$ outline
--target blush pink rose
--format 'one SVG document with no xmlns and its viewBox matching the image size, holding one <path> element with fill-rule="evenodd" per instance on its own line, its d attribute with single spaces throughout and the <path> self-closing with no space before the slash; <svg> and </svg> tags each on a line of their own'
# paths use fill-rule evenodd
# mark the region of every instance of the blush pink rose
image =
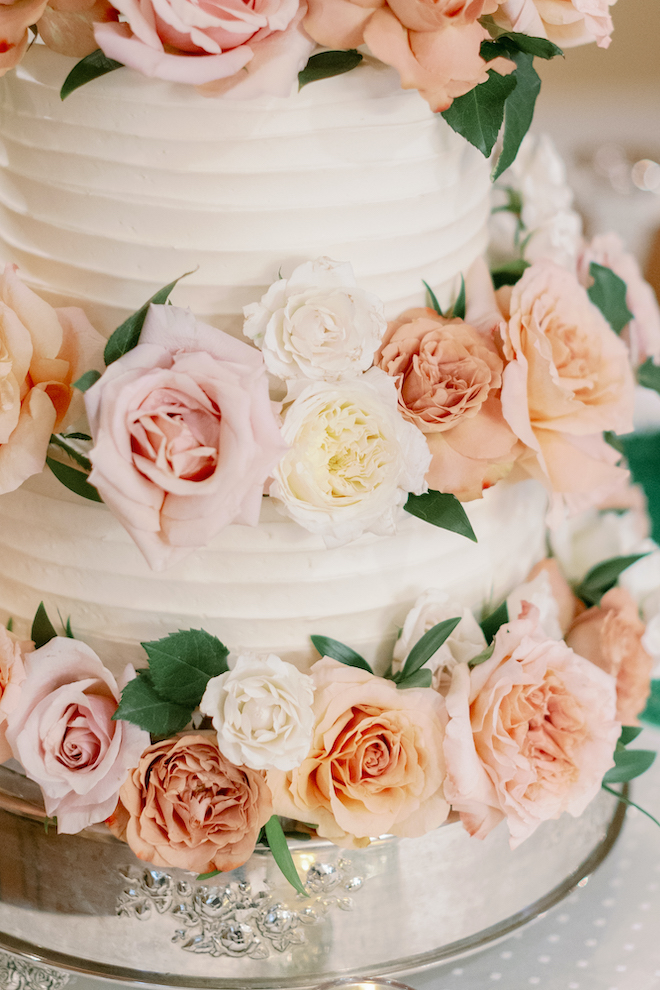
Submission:
<svg viewBox="0 0 660 990">
<path fill-rule="evenodd" d="M 0 76 L 20 62 L 27 49 L 29 38 L 28 28 L 36 23 L 44 12 L 47 0 L 0 0 Z"/>
<path fill-rule="evenodd" d="M 107 818 L 116 805 L 120 787 L 150 740 L 148 733 L 127 722 L 113 719 L 124 684 L 136 674 L 129 664 L 120 685 L 86 644 L 70 638 L 55 638 L 25 657 L 25 676 L 18 703 L 8 714 L 6 736 L 14 756 L 22 765 L 27 776 L 41 786 L 47 815 L 57 816 L 58 832 L 72 834 Z"/>
<path fill-rule="evenodd" d="M 504 419 L 499 397 L 503 364 L 490 334 L 483 333 L 462 320 L 441 317 L 430 309 L 410 309 L 389 325 L 374 362 L 396 381 L 400 413 L 424 433 L 433 458 L 426 479 L 431 489 L 454 494 L 463 501 L 481 497 L 483 489 L 491 486 L 510 470 L 522 446 Z"/>
<path fill-rule="evenodd" d="M 545 558 L 533 567 L 525 581 L 530 584 L 540 575 L 546 574 L 551 594 L 557 606 L 557 620 L 563 637 L 574 621 L 585 609 L 584 604 L 574 595 L 555 558 Z M 581 653 L 580 649 L 575 651 Z"/>
<path fill-rule="evenodd" d="M 507 30 L 548 39 L 562 48 L 567 48 L 595 41 L 599 47 L 606 48 L 610 45 L 613 25 L 609 10 L 616 0 L 503 0 L 494 14 L 495 22 Z"/>
<path fill-rule="evenodd" d="M 153 569 L 161 570 L 206 544 L 232 521 L 254 526 L 258 523 L 264 483 L 285 449 L 270 399 L 262 353 L 220 331 L 196 321 L 190 311 L 171 306 L 151 306 L 137 347 L 109 366 L 100 380 L 84 394 L 94 443 L 90 480 L 129 532 Z"/>
<path fill-rule="evenodd" d="M 276 814 L 316 824 L 318 833 L 341 846 L 359 847 L 368 845 L 371 837 L 389 833 L 404 837 L 420 836 L 441 824 L 447 818 L 448 806 L 443 794 L 444 764 L 442 747 L 445 719 L 444 700 L 432 689 L 398 690 L 393 682 L 324 657 L 310 669 L 315 689 L 314 705 L 315 725 L 310 751 L 299 767 L 289 772 L 268 771 L 268 781 Z"/>
<path fill-rule="evenodd" d="M 140 0 L 113 0 L 113 4 L 124 18 L 122 23 L 96 24 L 95 31 L 96 42 L 106 55 L 148 76 L 200 86 L 209 95 L 235 88 L 237 96 L 253 96 L 264 92 L 288 97 L 297 82 L 297 74 L 304 66 L 314 46 L 301 27 L 306 5 L 298 0 L 207 0 L 203 4 L 192 0 Z"/>
<path fill-rule="evenodd" d="M 158 866 L 176 867 L 199 873 L 215 870 L 230 871 L 242 866 L 253 852 L 260 830 L 273 813 L 270 793 L 263 772 L 232 764 L 218 749 L 216 732 L 212 731 L 181 734 L 148 747 L 121 789 L 119 803 L 107 823 L 112 832 L 128 844 L 137 857 Z"/>
<path fill-rule="evenodd" d="M 21 642 L 3 626 L 0 626 L 0 763 L 4 762 L 10 758 L 12 754 L 10 746 L 6 739 L 7 718 L 16 708 L 20 699 L 21 687 L 25 679 L 25 670 L 23 660 L 24 653 L 32 650 L 34 644 Z"/>
<path fill-rule="evenodd" d="M 570 647 L 616 679 L 617 701 L 616 719 L 625 725 L 638 725 L 638 716 L 643 710 L 649 697 L 653 660 L 641 643 L 646 629 L 639 617 L 638 608 L 628 591 L 620 587 L 614 587 L 604 595 L 599 606 L 594 606 L 577 617 L 570 628 L 566 640 Z"/>
<path fill-rule="evenodd" d="M 644 280 L 637 261 L 624 247 L 623 242 L 616 233 L 595 236 L 590 243 L 584 246 L 578 261 L 578 276 L 582 285 L 588 287 L 592 281 L 589 271 L 592 262 L 605 266 L 615 272 L 627 285 L 626 302 L 633 318 L 621 334 L 628 344 L 633 365 L 638 366 L 651 356 L 655 361 L 660 361 L 660 308 L 652 287 Z"/>
<path fill-rule="evenodd" d="M 42 471 L 51 434 L 75 422 L 83 410 L 82 395 L 71 385 L 88 368 L 101 367 L 104 339 L 96 332 L 79 308 L 54 309 L 22 283 L 14 265 L 7 265 L 0 279 L 0 420 L 0 493 L 15 490 L 27 478 Z"/>
<path fill-rule="evenodd" d="M 625 344 L 612 330 L 574 275 L 548 260 L 540 260 L 527 269 L 517 284 L 498 291 L 498 299 L 508 322 L 501 325 L 503 353 L 507 363 L 503 373 L 502 404 L 505 420 L 529 450 L 519 463 L 577 509 L 597 504 L 626 479 L 626 472 L 615 466 L 618 456 L 601 437 L 602 430 L 624 433 L 632 430 L 634 384 Z"/>
<path fill-rule="evenodd" d="M 446 703 L 449 717 L 444 746 L 447 774 L 444 792 L 470 834 L 483 839 L 500 820 L 507 819 L 513 849 L 529 836 L 542 821 L 558 818 L 565 810 L 577 818 L 599 791 L 604 773 L 613 765 L 613 753 L 621 726 L 615 721 L 616 695 L 614 679 L 567 647 L 563 641 L 546 639 L 538 624 L 538 610 L 531 608 L 526 616 L 501 627 L 494 640 L 494 652 L 490 659 L 470 670 L 466 665 L 456 665 Z"/>
</svg>

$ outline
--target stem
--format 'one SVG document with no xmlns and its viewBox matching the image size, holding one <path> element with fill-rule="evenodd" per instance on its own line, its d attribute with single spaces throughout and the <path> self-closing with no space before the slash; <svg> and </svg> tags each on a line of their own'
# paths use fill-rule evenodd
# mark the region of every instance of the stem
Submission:
<svg viewBox="0 0 660 990">
<path fill-rule="evenodd" d="M 660 822 L 653 815 L 631 800 L 607 785 L 604 782 L 601 787 L 624 803 L 635 808 L 655 823 L 660 828 Z"/>
</svg>

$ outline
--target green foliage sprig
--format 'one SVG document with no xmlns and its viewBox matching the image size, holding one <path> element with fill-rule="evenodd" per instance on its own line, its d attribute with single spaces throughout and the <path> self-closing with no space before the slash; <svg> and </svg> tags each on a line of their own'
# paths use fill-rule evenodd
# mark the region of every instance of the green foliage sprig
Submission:
<svg viewBox="0 0 660 990">
<path fill-rule="evenodd" d="M 404 507 L 407 512 L 433 525 L 457 533 L 477 543 L 477 538 L 463 506 L 459 500 L 452 494 L 430 491 L 421 495 L 410 494 Z"/>
<path fill-rule="evenodd" d="M 592 262 L 590 265 L 589 272 L 594 281 L 587 291 L 591 301 L 600 311 L 615 332 L 619 335 L 624 327 L 634 318 L 626 303 L 627 287 L 626 282 L 608 267 Z"/>
<path fill-rule="evenodd" d="M 629 567 L 647 555 L 648 552 L 610 558 L 601 562 L 592 568 L 574 590 L 576 595 L 588 606 L 598 605 L 605 593 L 615 586 L 620 575 Z"/>
<path fill-rule="evenodd" d="M 318 53 L 310 57 L 305 67 L 298 73 L 299 90 L 310 83 L 343 74 L 357 67 L 363 59 L 363 55 L 355 49 L 348 50 L 333 50 Z"/>
<path fill-rule="evenodd" d="M 89 82 L 119 68 L 123 67 L 123 63 L 107 57 L 101 49 L 97 49 L 79 61 L 68 74 L 60 90 L 60 97 L 63 101 L 74 91 Z"/>
</svg>

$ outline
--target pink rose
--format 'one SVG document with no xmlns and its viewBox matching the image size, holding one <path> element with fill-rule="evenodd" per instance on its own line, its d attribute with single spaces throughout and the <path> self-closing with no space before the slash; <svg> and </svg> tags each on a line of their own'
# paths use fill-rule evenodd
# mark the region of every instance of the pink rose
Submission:
<svg viewBox="0 0 660 990">
<path fill-rule="evenodd" d="M 445 821 L 449 808 L 443 794 L 444 764 L 442 749 L 445 715 L 443 699 L 432 689 L 397 689 L 393 682 L 325 657 L 310 669 L 315 688 L 314 704 L 315 726 L 310 752 L 298 768 L 288 772 L 268 771 L 268 782 L 277 814 L 317 824 L 318 834 L 342 846 L 357 847 L 369 845 L 369 837 L 389 833 L 405 837 L 420 836 Z"/>
<path fill-rule="evenodd" d="M 147 748 L 121 789 L 119 804 L 108 820 L 110 830 L 128 844 L 137 857 L 159 866 L 172 866 L 199 873 L 215 870 L 231 871 L 244 864 L 252 853 L 261 828 L 272 815 L 271 797 L 263 772 L 235 765 L 220 753 L 215 731 L 183 733 Z"/>
<path fill-rule="evenodd" d="M 286 449 L 270 402 L 263 356 L 252 347 L 196 320 L 189 311 L 169 306 L 151 306 L 137 347 L 109 366 L 100 380 L 84 394 L 95 445 L 89 456 L 94 466 L 90 479 L 133 538 L 153 569 L 161 570 L 206 544 L 232 521 L 254 526 L 258 523 L 264 482 Z"/>
<path fill-rule="evenodd" d="M 39 20 L 46 6 L 47 0 L 0 0 L 0 76 L 20 62 L 28 46 L 29 36 L 28 28 Z"/>
<path fill-rule="evenodd" d="M 563 637 L 574 621 L 585 609 L 584 604 L 574 595 L 555 558 L 546 558 L 534 566 L 527 577 L 526 582 L 531 583 L 540 575 L 546 575 L 551 593 L 557 606 L 557 620 Z M 580 649 L 575 651 L 583 655 Z M 517 616 L 510 616 L 510 618 L 517 618 Z"/>
<path fill-rule="evenodd" d="M 566 48 L 596 41 L 599 47 L 607 48 L 611 41 L 610 35 L 614 27 L 608 10 L 616 0 L 503 0 L 494 14 L 495 22 L 507 30 L 548 39 L 562 48 Z"/>
<path fill-rule="evenodd" d="M 23 654 L 34 648 L 32 643 L 21 643 L 13 634 L 6 630 L 4 626 L 0 626 L 0 764 L 12 757 L 11 748 L 6 739 L 6 725 L 8 716 L 14 711 L 18 704 L 21 692 L 21 686 L 25 679 L 25 670 L 23 660 Z"/>
<path fill-rule="evenodd" d="M 27 477 L 42 472 L 51 433 L 75 422 L 82 411 L 82 396 L 71 385 L 84 371 L 101 364 L 104 341 L 96 332 L 79 308 L 54 309 L 20 281 L 14 265 L 8 265 L 0 279 L 0 337 L 2 353 L 0 364 L 0 493 L 15 490 Z"/>
<path fill-rule="evenodd" d="M 614 587 L 604 595 L 599 606 L 592 607 L 576 618 L 565 639 L 570 647 L 616 679 L 617 706 L 616 719 L 625 725 L 638 725 L 638 716 L 643 710 L 649 697 L 653 660 L 641 644 L 646 628 L 640 620 L 637 606 L 628 591 L 620 587 Z"/>
<path fill-rule="evenodd" d="M 592 281 L 589 270 L 592 261 L 611 269 L 625 282 L 627 287 L 626 302 L 633 318 L 622 333 L 629 346 L 633 366 L 638 366 L 649 357 L 660 362 L 660 309 L 653 289 L 643 278 L 639 265 L 633 255 L 625 251 L 623 243 L 616 233 L 595 236 L 584 248 L 578 260 L 578 277 L 582 285 L 589 286 Z"/>
<path fill-rule="evenodd" d="M 113 0 L 113 4 L 124 18 L 122 23 L 96 24 L 95 31 L 96 42 L 106 55 L 148 76 L 201 86 L 208 95 L 235 88 L 237 96 L 254 96 L 264 92 L 282 96 L 289 96 L 314 46 L 300 26 L 307 6 L 299 0 L 210 0 L 202 5 L 192 0 L 143 0 L 139 5 L 130 0 Z"/>
<path fill-rule="evenodd" d="M 128 722 L 111 720 L 118 704 L 122 687 L 134 674 L 133 667 L 127 665 L 121 686 L 86 644 L 69 638 L 56 638 L 25 657 L 25 678 L 18 703 L 8 715 L 6 737 L 15 758 L 20 761 L 28 777 L 38 783 L 42 790 L 47 814 L 58 818 L 58 832 L 72 834 L 107 818 L 116 805 L 120 787 L 149 741 L 149 734 Z"/>
<path fill-rule="evenodd" d="M 538 612 L 531 608 L 528 615 L 501 627 L 494 640 L 495 649 L 491 658 L 470 671 L 467 665 L 456 665 L 446 703 L 449 716 L 444 747 L 447 771 L 445 794 L 470 834 L 483 839 L 502 819 L 507 818 L 512 849 L 529 836 L 543 820 L 558 818 L 565 810 L 578 817 L 597 793 L 604 774 L 613 764 L 613 752 L 621 727 L 615 720 L 615 680 L 568 648 L 564 642 L 546 639 L 538 624 Z"/>
<path fill-rule="evenodd" d="M 118 11 L 106 0 L 50 0 L 38 22 L 39 36 L 49 48 L 61 54 L 79 59 L 85 57 L 98 48 L 94 33 L 94 23 L 118 21 Z"/>
<path fill-rule="evenodd" d="M 432 456 L 431 468 L 425 477 L 431 489 L 452 493 L 463 501 L 481 497 L 482 491 L 508 473 L 522 447 L 504 419 L 499 396 L 503 363 L 490 334 L 481 332 L 462 320 L 443 318 L 430 309 L 411 309 L 389 324 L 375 363 L 395 379 L 398 392 L 400 413 L 424 433 Z"/>
<path fill-rule="evenodd" d="M 577 509 L 602 501 L 613 488 L 625 481 L 626 473 L 614 466 L 619 457 L 602 438 L 601 431 L 627 432 L 631 431 L 634 385 L 626 348 L 571 273 L 548 260 L 540 260 L 527 269 L 514 288 L 501 289 L 497 295 L 509 323 L 501 325 L 504 358 L 507 363 L 503 373 L 502 404 L 504 416 L 513 431 L 530 449 L 520 463 L 553 491 L 561 494 Z"/>
</svg>

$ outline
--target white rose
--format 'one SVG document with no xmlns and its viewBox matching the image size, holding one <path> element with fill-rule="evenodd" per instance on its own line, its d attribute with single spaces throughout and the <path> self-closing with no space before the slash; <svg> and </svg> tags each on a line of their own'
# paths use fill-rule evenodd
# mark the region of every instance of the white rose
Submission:
<svg viewBox="0 0 660 990">
<path fill-rule="evenodd" d="M 590 509 L 568 518 L 549 532 L 552 551 L 568 581 L 573 582 L 581 581 L 596 564 L 611 558 L 644 552 L 653 546 L 645 537 L 645 516 L 635 509 L 623 511 Z"/>
<path fill-rule="evenodd" d="M 259 303 L 252 303 L 244 308 L 245 321 L 243 332 L 261 348 L 266 366 L 272 374 L 282 379 L 309 379 L 317 381 L 335 381 L 356 376 L 370 367 L 387 325 L 382 302 L 375 296 L 357 287 L 351 264 L 336 262 L 326 257 L 298 266 L 288 279 L 280 279 L 271 286 Z"/>
<path fill-rule="evenodd" d="M 398 412 L 395 380 L 379 369 L 373 368 L 360 378 L 332 384 L 320 382 L 306 387 L 285 412 L 281 435 L 291 448 L 275 468 L 269 494 L 279 502 L 279 508 L 307 530 L 321 535 L 327 546 L 338 546 L 357 538 L 367 531 L 387 536 L 395 533 L 395 521 L 410 492 L 420 494 L 428 490 L 424 479 L 432 458 L 423 434 L 412 424 L 405 421 Z"/>
<path fill-rule="evenodd" d="M 418 599 L 406 617 L 400 637 L 394 647 L 392 669 L 394 674 L 402 669 L 408 655 L 413 647 L 425 633 L 440 622 L 460 616 L 461 620 L 442 646 L 435 652 L 425 665 L 433 674 L 432 686 L 439 691 L 449 687 L 453 667 L 459 663 L 467 663 L 484 650 L 487 644 L 483 632 L 470 610 L 460 604 L 452 602 L 448 595 L 438 589 L 427 589 Z"/>
<path fill-rule="evenodd" d="M 288 771 L 299 765 L 308 753 L 312 737 L 314 718 L 312 707 L 314 693 L 312 679 L 275 655 L 271 654 L 264 658 L 251 655 L 239 655 L 232 670 L 209 680 L 200 705 L 201 712 L 210 717 L 217 732 L 219 749 L 232 763 L 255 769 Z"/>
<path fill-rule="evenodd" d="M 519 618 L 521 614 L 523 601 L 535 606 L 539 613 L 538 617 L 539 625 L 548 638 L 558 641 L 564 639 L 559 619 L 559 605 L 552 592 L 552 587 L 548 573 L 544 569 L 533 580 L 525 582 L 513 590 L 506 600 L 509 619 L 513 621 Z"/>
</svg>

